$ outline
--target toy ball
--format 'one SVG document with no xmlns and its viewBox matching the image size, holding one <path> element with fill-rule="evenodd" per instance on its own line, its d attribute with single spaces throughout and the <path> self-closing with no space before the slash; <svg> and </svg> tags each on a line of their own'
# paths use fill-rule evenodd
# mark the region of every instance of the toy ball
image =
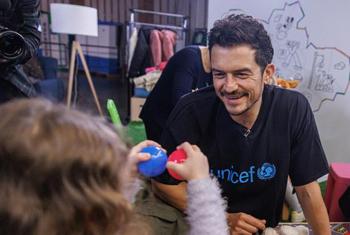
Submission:
<svg viewBox="0 0 350 235">
<path fill-rule="evenodd" d="M 177 163 L 183 163 L 186 159 L 187 157 L 185 151 L 182 149 L 178 149 L 171 153 L 168 159 L 168 161 L 174 162 Z M 173 171 L 174 170 L 168 169 L 169 174 L 174 178 L 178 180 L 182 180 L 184 179 Z"/>
<path fill-rule="evenodd" d="M 138 169 L 141 174 L 147 177 L 152 177 L 157 176 L 163 173 L 166 169 L 167 157 L 166 153 L 161 149 L 159 147 L 153 146 L 149 146 L 144 148 L 140 151 L 143 153 L 148 153 L 152 156 L 149 160 L 141 162 L 138 165 Z"/>
</svg>

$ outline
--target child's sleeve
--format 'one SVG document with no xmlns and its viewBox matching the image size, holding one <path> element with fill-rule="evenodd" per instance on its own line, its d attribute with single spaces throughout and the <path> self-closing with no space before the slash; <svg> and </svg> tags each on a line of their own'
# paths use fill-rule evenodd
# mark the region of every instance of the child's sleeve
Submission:
<svg viewBox="0 0 350 235">
<path fill-rule="evenodd" d="M 215 178 L 205 178 L 207 179 L 194 180 L 188 181 L 188 206 L 186 211 L 187 215 L 187 220 L 190 226 L 189 234 L 192 235 L 213 235 L 217 234 L 220 235 L 229 234 L 229 231 L 226 218 L 226 203 L 221 196 L 221 191 L 218 183 Z"/>
</svg>

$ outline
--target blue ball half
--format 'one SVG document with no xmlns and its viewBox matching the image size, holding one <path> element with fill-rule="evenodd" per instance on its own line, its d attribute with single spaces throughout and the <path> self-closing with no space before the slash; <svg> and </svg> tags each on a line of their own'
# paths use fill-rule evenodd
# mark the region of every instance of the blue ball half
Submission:
<svg viewBox="0 0 350 235">
<path fill-rule="evenodd" d="M 141 174 L 147 177 L 154 177 L 159 175 L 163 173 L 166 169 L 167 157 L 166 153 L 161 149 L 159 147 L 153 146 L 149 146 L 142 149 L 141 152 L 145 153 L 149 153 L 152 157 L 148 160 L 143 162 L 138 163 L 138 169 Z"/>
</svg>

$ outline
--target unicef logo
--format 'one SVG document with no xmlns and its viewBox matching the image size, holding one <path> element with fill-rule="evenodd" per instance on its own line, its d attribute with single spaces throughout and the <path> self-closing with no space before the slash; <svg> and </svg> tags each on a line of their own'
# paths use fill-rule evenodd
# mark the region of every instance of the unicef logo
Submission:
<svg viewBox="0 0 350 235">
<path fill-rule="evenodd" d="M 265 163 L 258 169 L 257 174 L 258 178 L 262 180 L 266 180 L 270 179 L 274 177 L 276 173 L 276 169 L 275 165 L 269 163 Z"/>
</svg>

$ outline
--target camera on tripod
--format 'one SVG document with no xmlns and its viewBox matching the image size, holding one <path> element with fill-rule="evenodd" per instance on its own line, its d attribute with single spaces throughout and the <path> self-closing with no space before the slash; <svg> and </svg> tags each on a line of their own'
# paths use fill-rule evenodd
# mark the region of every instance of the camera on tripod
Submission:
<svg viewBox="0 0 350 235">
<path fill-rule="evenodd" d="M 25 52 L 25 41 L 24 37 L 20 34 L 7 28 L 0 25 L 0 59 L 3 59 L 9 62 L 11 62 L 15 61 L 21 57 L 22 57 Z"/>
</svg>

